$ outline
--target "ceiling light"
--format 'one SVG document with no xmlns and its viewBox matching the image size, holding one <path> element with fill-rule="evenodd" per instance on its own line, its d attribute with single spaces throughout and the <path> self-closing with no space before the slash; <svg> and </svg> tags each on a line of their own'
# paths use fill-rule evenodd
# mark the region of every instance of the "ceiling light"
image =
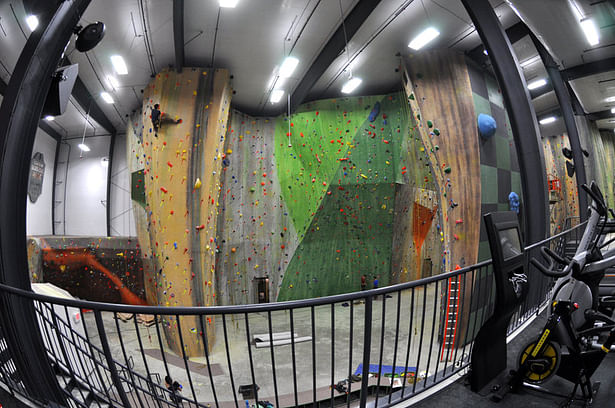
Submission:
<svg viewBox="0 0 615 408">
<path fill-rule="evenodd" d="M 341 92 L 347 94 L 351 93 L 362 83 L 362 79 L 355 77 L 354 77 L 345 83 L 341 90 Z"/>
<path fill-rule="evenodd" d="M 119 87 L 120 85 L 118 81 L 115 77 L 111 76 L 107 76 L 107 79 L 108 81 L 114 89 L 120 88 Z"/>
<path fill-rule="evenodd" d="M 429 27 L 423 31 L 408 44 L 408 47 L 416 51 L 420 49 L 440 35 L 439 31 L 432 27 Z"/>
<path fill-rule="evenodd" d="M 235 8 L 239 1 L 240 0 L 219 0 L 219 5 L 220 7 L 231 8 Z"/>
<path fill-rule="evenodd" d="M 556 117 L 554 116 L 549 116 L 544 118 L 539 121 L 540 124 L 543 125 L 555 122 L 556 121 Z"/>
<path fill-rule="evenodd" d="M 547 81 L 543 78 L 532 81 L 527 86 L 527 88 L 530 90 L 536 89 L 546 85 Z"/>
<path fill-rule="evenodd" d="M 615 107 L 611 108 L 611 113 L 614 113 L 615 115 Z"/>
<path fill-rule="evenodd" d="M 488 52 L 485 48 L 483 51 L 484 56 L 485 55 L 488 56 Z"/>
<path fill-rule="evenodd" d="M 39 23 L 39 22 L 38 18 L 34 15 L 30 15 L 26 18 L 26 22 L 31 31 L 34 31 L 37 27 Z"/>
<path fill-rule="evenodd" d="M 128 72 L 127 67 L 124 60 L 121 56 L 117 55 L 113 55 L 112 57 L 111 55 L 111 61 L 117 74 L 122 75 L 126 75 Z"/>
<path fill-rule="evenodd" d="M 102 98 L 106 103 L 110 104 L 114 103 L 114 101 L 112 97 L 109 93 L 105 92 L 101 92 L 101 94 L 100 94 Z"/>
<path fill-rule="evenodd" d="M 56 118 L 54 116 L 48 115 L 43 118 L 48 121 L 52 121 Z"/>
<path fill-rule="evenodd" d="M 599 44 L 599 32 L 593 20 L 587 18 L 581 20 L 580 23 L 582 29 L 585 35 L 588 42 L 591 46 Z"/>
<path fill-rule="evenodd" d="M 85 152 L 89 152 L 90 150 L 90 149 L 86 144 L 82 143 L 78 144 L 79 149 L 80 149 Z"/>
<path fill-rule="evenodd" d="M 299 61 L 297 58 L 288 56 L 290 57 L 285 58 L 280 68 L 279 72 L 279 76 L 285 78 L 286 78 L 290 77 L 292 73 L 298 65 Z"/>
<path fill-rule="evenodd" d="M 611 96 L 613 97 L 607 97 L 604 101 L 608 103 L 613 102 L 615 102 L 615 96 Z"/>
<path fill-rule="evenodd" d="M 273 103 L 278 103 L 282 98 L 284 94 L 284 90 L 278 89 L 276 89 L 272 91 L 270 98 L 270 102 Z"/>
</svg>

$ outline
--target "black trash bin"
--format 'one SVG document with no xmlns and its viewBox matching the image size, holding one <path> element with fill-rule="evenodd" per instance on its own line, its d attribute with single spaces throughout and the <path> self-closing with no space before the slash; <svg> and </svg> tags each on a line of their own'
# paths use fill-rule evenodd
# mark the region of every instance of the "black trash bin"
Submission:
<svg viewBox="0 0 615 408">
<path fill-rule="evenodd" d="M 255 399 L 256 395 L 260 388 L 257 384 L 250 384 L 246 385 L 240 385 L 238 391 L 241 395 L 242 395 L 243 399 Z"/>
</svg>

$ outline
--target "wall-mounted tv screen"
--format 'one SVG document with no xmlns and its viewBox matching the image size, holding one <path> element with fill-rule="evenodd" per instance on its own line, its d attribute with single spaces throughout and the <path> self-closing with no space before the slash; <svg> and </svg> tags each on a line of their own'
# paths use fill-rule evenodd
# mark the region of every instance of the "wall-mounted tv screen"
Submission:
<svg viewBox="0 0 615 408">
<path fill-rule="evenodd" d="M 507 228 L 508 229 L 499 230 L 500 244 L 502 249 L 502 253 L 504 260 L 508 260 L 517 256 L 521 255 L 522 252 L 518 228 L 517 227 Z"/>
</svg>

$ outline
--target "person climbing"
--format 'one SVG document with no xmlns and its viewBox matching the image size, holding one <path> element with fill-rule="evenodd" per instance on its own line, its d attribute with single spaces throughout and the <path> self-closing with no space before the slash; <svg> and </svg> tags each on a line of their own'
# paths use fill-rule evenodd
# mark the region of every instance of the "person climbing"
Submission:
<svg viewBox="0 0 615 408">
<path fill-rule="evenodd" d="M 171 119 L 162 112 L 160 110 L 160 104 L 154 104 L 151 114 L 152 125 L 154 130 L 155 136 L 158 137 L 158 131 L 161 127 L 163 123 L 169 123 L 178 124 L 182 122 L 182 119 L 178 118 L 179 119 Z"/>
<path fill-rule="evenodd" d="M 157 134 L 159 126 L 160 126 L 161 113 L 159 109 L 160 104 L 155 104 L 152 109 L 151 114 L 151 118 L 152 124 L 156 138 L 158 136 Z"/>
<path fill-rule="evenodd" d="M 361 277 L 361 283 L 360 288 L 361 286 L 361 291 L 367 290 L 366 289 L 367 284 L 366 281 L 366 276 L 364 273 Z"/>
<path fill-rule="evenodd" d="M 177 382 L 178 381 L 173 381 L 169 375 L 165 376 L 165 384 L 170 393 L 170 397 L 171 401 L 177 404 L 181 404 L 181 397 L 178 393 L 182 391 L 182 385 Z"/>
<path fill-rule="evenodd" d="M 375 276 L 373 278 L 373 289 L 377 289 L 378 288 L 379 280 L 378 282 L 378 278 L 379 277 Z"/>
</svg>

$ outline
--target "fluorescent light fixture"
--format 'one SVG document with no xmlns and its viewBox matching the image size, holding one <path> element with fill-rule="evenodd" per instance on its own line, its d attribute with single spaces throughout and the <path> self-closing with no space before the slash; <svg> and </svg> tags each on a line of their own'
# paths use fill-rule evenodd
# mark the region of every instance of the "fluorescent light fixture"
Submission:
<svg viewBox="0 0 615 408">
<path fill-rule="evenodd" d="M 115 70 L 117 74 L 122 75 L 126 75 L 128 72 L 126 64 L 123 58 L 119 55 L 114 55 L 110 57 Z"/>
<path fill-rule="evenodd" d="M 119 87 L 120 85 L 118 80 L 113 76 L 107 76 L 107 79 L 108 81 L 114 89 L 120 88 Z"/>
<path fill-rule="evenodd" d="M 580 20 L 580 24 L 582 29 L 588 42 L 592 46 L 599 44 L 600 37 L 599 32 L 593 20 L 588 18 Z"/>
<path fill-rule="evenodd" d="M 615 107 L 611 108 L 611 113 L 614 113 L 615 115 Z"/>
<path fill-rule="evenodd" d="M 100 94 L 102 98 L 106 103 L 110 104 L 114 103 L 114 101 L 112 97 L 109 93 L 105 92 L 101 92 L 101 94 Z"/>
<path fill-rule="evenodd" d="M 539 121 L 540 124 L 543 125 L 555 122 L 556 121 L 556 117 L 554 116 L 549 116 L 544 118 Z"/>
<path fill-rule="evenodd" d="M 527 86 L 527 88 L 530 90 L 536 89 L 541 87 L 547 84 L 547 81 L 543 78 L 532 81 Z"/>
<path fill-rule="evenodd" d="M 298 58 L 292 57 L 286 57 L 283 62 L 280 68 L 279 72 L 279 76 L 285 78 L 289 78 L 297 66 L 299 62 Z"/>
<path fill-rule="evenodd" d="M 615 102 L 615 96 L 610 96 L 612 97 L 607 97 L 604 101 L 608 103 L 613 102 Z"/>
<path fill-rule="evenodd" d="M 270 102 L 273 103 L 278 103 L 282 98 L 284 94 L 284 90 L 280 89 L 276 89 L 272 91 L 270 98 Z"/>
<path fill-rule="evenodd" d="M 423 31 L 408 44 L 408 47 L 416 51 L 420 49 L 440 35 L 440 32 L 433 27 L 429 27 Z"/>
<path fill-rule="evenodd" d="M 235 8 L 237 5 L 239 1 L 240 0 L 219 0 L 219 5 L 220 7 L 231 8 Z"/>
<path fill-rule="evenodd" d="M 80 149 L 84 152 L 89 152 L 90 150 L 90 149 L 86 144 L 82 143 L 78 144 L 79 149 Z"/>
<path fill-rule="evenodd" d="M 31 31 L 34 31 L 37 27 L 39 23 L 39 22 L 38 18 L 34 15 L 30 15 L 26 18 L 26 22 Z"/>
<path fill-rule="evenodd" d="M 54 116 L 48 115 L 43 118 L 48 121 L 52 121 L 56 118 Z"/>
<path fill-rule="evenodd" d="M 347 94 L 351 93 L 362 83 L 362 79 L 355 77 L 354 77 L 345 83 L 341 90 L 341 92 Z"/>
</svg>

